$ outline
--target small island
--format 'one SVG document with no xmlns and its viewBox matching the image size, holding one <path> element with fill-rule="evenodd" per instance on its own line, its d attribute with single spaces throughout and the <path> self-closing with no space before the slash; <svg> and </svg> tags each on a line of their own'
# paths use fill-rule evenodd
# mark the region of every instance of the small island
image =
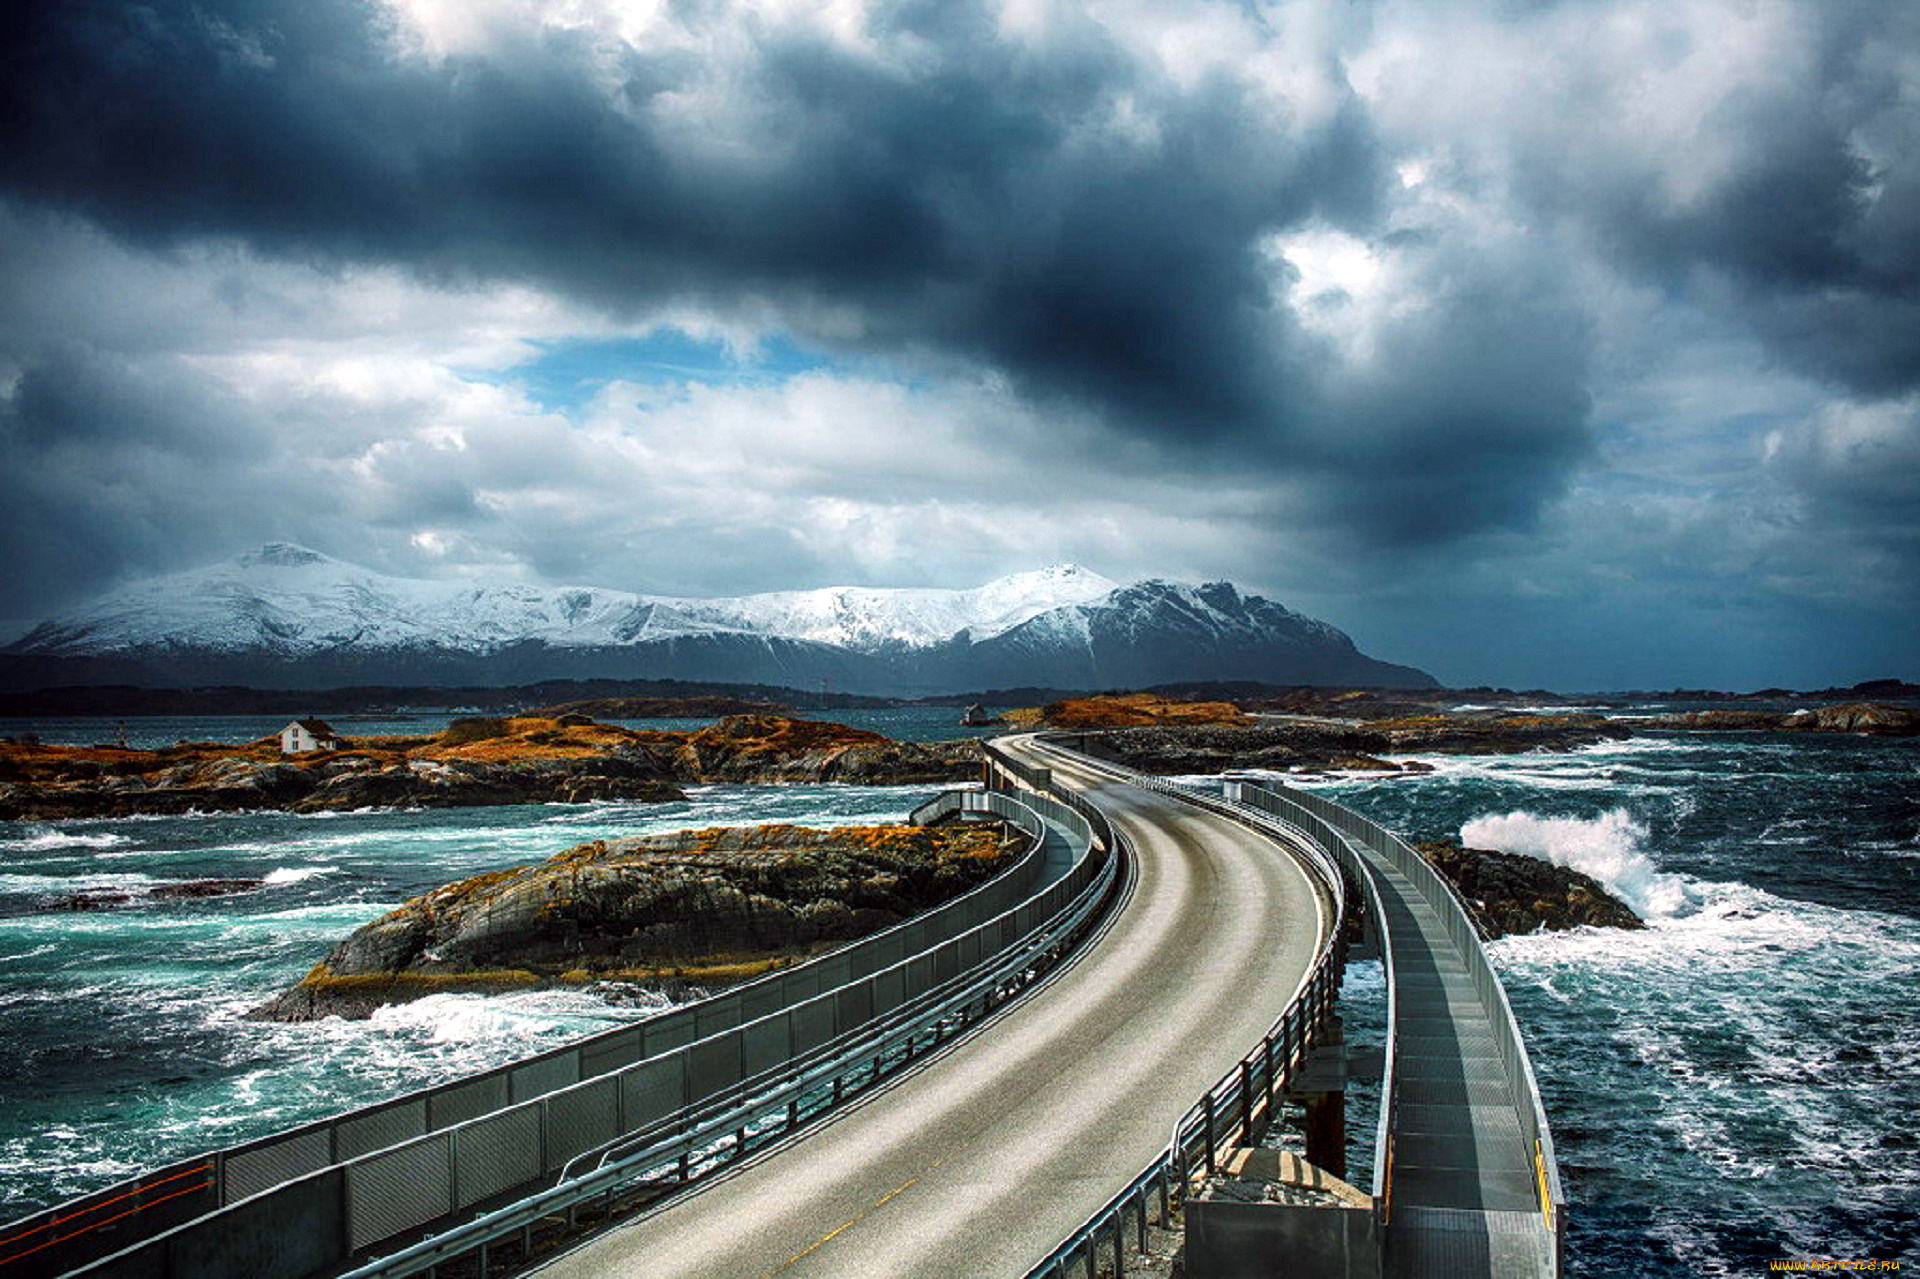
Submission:
<svg viewBox="0 0 1920 1279">
<path fill-rule="evenodd" d="M 923 827 L 891 826 L 822 830 L 784 825 L 709 829 L 582 844 L 535 865 L 511 868 L 444 885 L 357 929 L 295 985 L 248 1014 L 254 1020 L 303 1021 L 333 1016 L 366 1017 L 379 1007 L 437 993 L 489 993 L 552 986 L 617 988 L 634 984 L 678 994 L 734 984 L 884 928 L 965 892 L 1003 868 L 1025 847 L 1026 837 L 1001 824 L 968 822 Z"/>
<path fill-rule="evenodd" d="M 1589 875 L 1528 856 L 1463 846 L 1457 839 L 1417 842 L 1412 847 L 1458 892 L 1482 935 L 1490 939 L 1539 931 L 1563 931 L 1579 927 L 1644 928 L 1642 919 Z"/>
<path fill-rule="evenodd" d="M 1078 748 L 1154 775 L 1217 773 L 1231 769 L 1286 771 L 1353 770 L 1387 772 L 1423 772 L 1428 765 L 1390 760 L 1390 753 L 1508 754 L 1537 749 L 1562 750 L 1633 736 L 1630 726 L 1590 713 L 1555 715 L 1445 712 L 1418 703 L 1390 702 L 1395 714 L 1371 718 L 1250 711 L 1237 701 L 1187 700 L 1148 694 L 1127 694 L 1069 700 L 1009 715 L 1025 727 L 1079 732 Z M 1371 698 L 1351 707 L 1336 701 L 1321 709 L 1381 709 Z"/>
</svg>

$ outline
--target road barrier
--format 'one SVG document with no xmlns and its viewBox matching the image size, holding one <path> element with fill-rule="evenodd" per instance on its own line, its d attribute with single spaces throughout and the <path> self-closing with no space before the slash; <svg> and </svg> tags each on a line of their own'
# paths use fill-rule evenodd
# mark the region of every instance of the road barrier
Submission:
<svg viewBox="0 0 1920 1279">
<path fill-rule="evenodd" d="M 839 950 L 671 1012 L 496 1069 L 201 1158 L 187 1167 L 208 1169 L 191 1197 L 197 1211 L 81 1270 L 99 1276 L 296 1275 L 339 1268 L 353 1258 L 427 1234 L 427 1247 L 466 1221 L 468 1232 L 416 1268 L 500 1239 L 501 1216 L 534 1191 L 545 1215 L 564 1197 L 570 1205 L 642 1185 L 681 1184 L 788 1132 L 999 1005 L 1072 940 L 1111 891 L 1119 869 L 1104 822 L 1049 798 L 957 791 L 915 811 L 919 821 L 958 811 L 990 814 L 1014 822 L 1033 840 L 1014 866 L 960 898 Z M 110 1239 L 111 1192 L 3 1228 L 0 1277 L 68 1271 L 75 1242 Z M 178 1165 L 117 1188 L 121 1205 L 146 1203 Z M 1044 878 L 1061 860 L 1061 840 L 1073 846 L 1065 875 Z M 408 1273 L 408 1263 L 367 1273 Z"/>
<path fill-rule="evenodd" d="M 1566 1207 L 1552 1140 L 1538 1085 L 1506 992 L 1487 955 L 1481 938 L 1458 894 L 1423 858 L 1395 834 L 1360 814 L 1317 795 L 1271 782 L 1228 782 L 1229 800 L 1313 833 L 1352 860 L 1365 861 L 1355 844 L 1369 850 L 1402 874 L 1438 916 L 1462 958 L 1474 989 L 1486 1008 L 1524 1144 L 1533 1161 L 1540 1211 L 1554 1242 L 1553 1270 L 1558 1274 L 1564 1249 Z M 1391 1213 L 1390 1143 L 1385 1139 L 1398 1098 L 1394 1073 L 1395 1044 L 1390 1031 L 1381 1107 L 1381 1139 L 1376 1155 L 1376 1191 L 1384 1213 Z M 1393 990 L 1391 968 L 1387 988 Z"/>
<path fill-rule="evenodd" d="M 1340 939 L 1345 918 L 1346 884 L 1339 858 L 1300 831 L 1283 833 L 1286 844 L 1322 885 L 1333 911 L 1308 977 L 1259 1042 L 1175 1124 L 1167 1150 L 1027 1274 L 1029 1279 L 1066 1279 L 1069 1275 L 1124 1277 L 1128 1237 L 1144 1249 L 1150 1217 L 1164 1227 L 1175 1204 L 1183 1199 L 1195 1172 L 1213 1173 L 1219 1151 L 1230 1142 L 1244 1141 L 1271 1123 L 1276 1100 L 1304 1067 L 1309 1052 L 1330 1027 L 1344 964 Z M 1245 814 L 1223 801 L 1088 755 L 1071 752 L 1074 764 L 1246 821 Z M 1045 749 L 1065 750 L 1058 740 L 1041 739 Z"/>
<path fill-rule="evenodd" d="M 1540 1211 L 1553 1243 L 1550 1274 L 1562 1272 L 1567 1208 L 1543 1104 L 1511 1005 L 1469 913 L 1456 891 L 1398 836 L 1364 816 L 1324 798 L 1273 782 L 1228 781 L 1219 796 L 1144 774 L 1086 753 L 1084 735 L 1055 733 L 1039 738 L 1048 749 L 1066 751 L 1076 764 L 1233 818 L 1279 837 L 1333 885 L 1348 880 L 1364 896 L 1370 923 L 1378 935 L 1388 994 L 1388 1029 L 1374 1165 L 1375 1209 L 1383 1224 L 1391 1220 L 1393 1200 L 1393 1117 L 1398 1094 L 1395 1065 L 1399 1043 L 1392 926 L 1367 854 L 1376 855 L 1402 874 L 1437 915 L 1465 963 L 1476 993 L 1488 1010 L 1513 1109 L 1533 1163 Z M 1030 1273 L 1029 1278 L 1063 1279 L 1076 1271 L 1091 1278 L 1106 1268 L 1118 1277 L 1125 1272 L 1124 1240 L 1131 1227 L 1143 1245 L 1150 1203 L 1163 1221 L 1185 1191 L 1190 1170 L 1213 1171 L 1213 1153 L 1224 1136 L 1243 1136 L 1264 1120 L 1254 1086 L 1262 1059 L 1273 1051 L 1271 1034 L 1179 1122 L 1167 1152 Z M 1326 1016 L 1338 984 L 1338 958 L 1322 955 L 1307 986 L 1283 1014 L 1279 1028 L 1295 1017 L 1312 1027 L 1316 1013 Z M 1331 973 L 1332 987 L 1324 992 L 1315 989 Z"/>
</svg>

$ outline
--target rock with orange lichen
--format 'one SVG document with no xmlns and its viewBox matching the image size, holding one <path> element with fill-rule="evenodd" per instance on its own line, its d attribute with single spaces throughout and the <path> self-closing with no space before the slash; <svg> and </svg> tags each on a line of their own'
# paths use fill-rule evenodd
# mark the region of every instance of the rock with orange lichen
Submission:
<svg viewBox="0 0 1920 1279">
<path fill-rule="evenodd" d="M 1582 715 L 1532 716 L 1436 715 L 1373 721 L 1364 724 L 1292 718 L 1251 719 L 1245 724 L 1168 724 L 1087 731 L 1081 740 L 1083 748 L 1143 771 L 1158 774 L 1216 773 L 1232 769 L 1287 771 L 1429 771 L 1430 765 L 1387 758 L 1403 752 L 1463 754 L 1508 754 L 1537 749 L 1564 750 L 1631 735 L 1631 730 L 1618 722 Z"/>
<path fill-rule="evenodd" d="M 508 869 L 445 885 L 358 929 L 297 984 L 248 1015 L 261 1020 L 304 1020 L 333 1015 L 366 1016 L 379 1006 L 431 993 L 614 982 L 718 984 L 742 979 L 890 925 L 970 889 L 1007 865 L 1024 838 L 997 825 L 971 823 L 929 827 L 886 826 L 819 830 L 784 825 L 697 830 L 579 845 L 537 865 Z"/>
<path fill-rule="evenodd" d="M 1254 723 L 1236 704 L 1224 701 L 1185 701 L 1144 693 L 1099 696 L 1058 702 L 1043 707 L 1035 720 L 1017 714 L 1016 722 L 1033 722 L 1037 726 L 1061 729 L 1095 729 L 1181 725 L 1218 725 L 1244 727 Z"/>
<path fill-rule="evenodd" d="M 153 751 L 0 743 L 0 820 L 41 820 L 272 808 L 301 812 L 386 807 L 436 807 L 606 800 L 657 801 L 685 798 L 678 783 L 842 783 L 880 785 L 936 784 L 973 779 L 980 770 L 979 742 L 905 743 L 837 724 L 761 714 L 732 715 L 698 732 L 639 731 L 565 714 L 558 716 L 458 719 L 434 737 L 352 739 L 340 750 L 284 756 L 273 738 L 245 745 L 194 744 Z"/>
<path fill-rule="evenodd" d="M 709 782 L 790 783 L 796 782 L 883 785 L 939 784 L 973 779 L 979 775 L 982 756 L 978 740 L 925 743 L 902 743 L 874 733 L 829 722 L 802 720 L 762 714 L 743 714 L 728 717 L 688 737 L 681 752 L 683 776 Z"/>
<path fill-rule="evenodd" d="M 662 801 L 685 797 L 675 783 L 675 747 L 617 727 L 528 719 L 501 721 L 506 730 L 496 735 L 453 730 L 430 738 L 394 738 L 349 742 L 346 749 L 286 756 L 273 738 L 245 745 L 187 744 L 154 751 L 0 744 L 0 820 L 36 820 L 261 809 L 336 811 L 375 807 L 440 807 L 605 800 Z"/>
</svg>

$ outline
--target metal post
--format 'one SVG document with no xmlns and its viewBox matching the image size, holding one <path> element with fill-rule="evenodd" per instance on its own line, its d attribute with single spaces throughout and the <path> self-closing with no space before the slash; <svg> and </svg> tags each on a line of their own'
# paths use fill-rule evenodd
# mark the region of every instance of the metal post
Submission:
<svg viewBox="0 0 1920 1279">
<path fill-rule="evenodd" d="M 1215 1100 L 1210 1088 L 1205 1095 L 1203 1143 L 1204 1141 L 1204 1163 L 1206 1175 L 1211 1176 L 1215 1173 L 1214 1131 L 1215 1117 Z"/>
<path fill-rule="evenodd" d="M 1243 1058 L 1240 1064 L 1240 1131 L 1243 1144 L 1252 1144 L 1252 1093 L 1249 1061 Z"/>
</svg>

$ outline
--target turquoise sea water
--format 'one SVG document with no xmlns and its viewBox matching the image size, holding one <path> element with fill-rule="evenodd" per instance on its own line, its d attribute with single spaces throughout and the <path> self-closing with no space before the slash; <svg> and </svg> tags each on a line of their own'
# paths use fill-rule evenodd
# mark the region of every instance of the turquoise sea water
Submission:
<svg viewBox="0 0 1920 1279">
<path fill-rule="evenodd" d="M 545 858 L 583 841 L 703 826 L 789 821 L 826 826 L 896 821 L 933 792 L 931 788 L 721 787 L 692 787 L 686 803 L 565 805 L 305 815 L 265 813 L 0 825 L 0 1055 L 0 1219 L 9 1219 L 148 1167 L 496 1064 L 651 1011 L 645 1001 L 611 1005 L 586 993 L 547 991 L 492 997 L 447 994 L 384 1010 L 369 1021 L 277 1025 L 243 1021 L 240 1014 L 299 977 L 352 929 L 442 882 Z M 223 877 L 264 878 L 264 888 L 232 896 L 191 900 L 142 899 L 156 885 Z M 130 907 L 84 912 L 39 910 L 57 897 L 90 890 L 131 893 Z"/>
<path fill-rule="evenodd" d="M 1490 759 L 1430 757 L 1435 773 L 1403 778 L 1333 777 L 1307 783 L 1417 838 L 1446 834 L 1568 863 L 1608 883 L 1651 922 L 1643 933 L 1584 930 L 1494 943 L 1542 1081 L 1573 1206 L 1569 1269 L 1585 1276 L 1751 1273 L 1775 1258 L 1920 1257 L 1920 1008 L 1920 742 L 1847 738 L 1649 737 L 1585 750 Z M 269 814 L 1 825 L 0 829 L 0 1126 L 0 1218 L 12 1217 L 151 1165 L 499 1062 L 646 1010 L 572 993 L 433 997 L 363 1022 L 281 1026 L 240 1022 L 238 1014 L 303 972 L 345 932 L 417 892 L 454 878 L 545 857 L 581 840 L 698 825 L 786 820 L 831 823 L 896 819 L 930 791 L 924 788 L 709 787 L 674 805 L 599 805 L 294 816 Z M 257 876 L 270 882 L 252 894 L 77 914 L 34 909 L 54 895 L 214 877 Z M 955 736 L 950 710 L 919 708 L 865 725 L 900 736 Z M 1378 998 L 1377 978 L 1358 965 L 1348 988 L 1356 999 Z M 227 721 L 193 721 L 163 731 L 205 739 Z"/>
</svg>

